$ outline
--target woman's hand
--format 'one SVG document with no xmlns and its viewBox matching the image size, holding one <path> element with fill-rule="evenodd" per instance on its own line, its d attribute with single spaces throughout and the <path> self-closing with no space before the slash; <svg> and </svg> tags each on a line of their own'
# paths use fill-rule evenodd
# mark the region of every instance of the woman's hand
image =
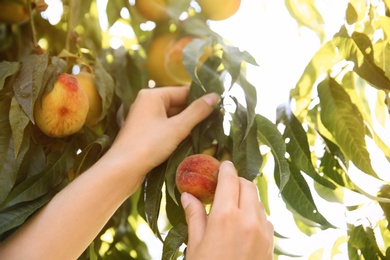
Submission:
<svg viewBox="0 0 390 260">
<path fill-rule="evenodd" d="M 135 101 L 132 105 L 128 115 L 111 149 L 110 150 L 117 156 L 122 156 L 125 163 L 128 156 L 135 153 L 129 149 L 137 149 L 137 155 L 141 156 L 142 160 L 148 171 L 162 163 L 190 133 L 193 127 L 206 118 L 213 111 L 213 106 L 219 103 L 220 99 L 219 95 L 215 93 L 208 94 L 196 100 L 186 107 L 189 93 L 189 86 L 181 87 L 166 87 L 151 89 L 144 89 L 140 91 Z"/>
<path fill-rule="evenodd" d="M 181 197 L 183 206 L 185 210 L 189 235 L 187 253 L 187 259 L 191 260 L 198 259 L 213 259 L 236 260 L 273 259 L 273 226 L 267 219 L 262 205 L 259 200 L 256 186 L 251 182 L 243 178 L 237 176 L 235 168 L 231 162 L 226 161 L 221 164 L 218 178 L 218 182 L 214 202 L 208 217 L 203 206 L 194 196 L 184 192 Z"/>
</svg>

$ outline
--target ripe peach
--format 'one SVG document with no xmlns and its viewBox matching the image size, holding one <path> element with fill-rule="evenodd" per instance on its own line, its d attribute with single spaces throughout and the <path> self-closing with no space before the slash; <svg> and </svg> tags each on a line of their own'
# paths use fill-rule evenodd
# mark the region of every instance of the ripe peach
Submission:
<svg viewBox="0 0 390 260">
<path fill-rule="evenodd" d="M 91 127 L 95 126 L 99 119 L 102 112 L 102 99 L 98 91 L 97 87 L 95 83 L 95 77 L 93 74 L 86 71 L 81 71 L 80 73 L 75 76 L 81 88 L 84 90 L 88 97 L 89 103 L 89 109 L 85 122 L 86 125 Z"/>
<path fill-rule="evenodd" d="M 137 10 L 145 19 L 156 22 L 161 22 L 169 19 L 169 17 L 168 13 L 166 9 L 167 5 L 173 0 L 136 0 L 135 2 L 135 6 Z"/>
<path fill-rule="evenodd" d="M 0 2 L 0 22 L 3 22 L 9 24 L 21 23 L 29 19 L 29 15 L 28 11 L 27 0 L 24 1 L 19 3 L 20 2 L 14 2 L 8 1 Z"/>
<path fill-rule="evenodd" d="M 202 11 L 209 19 L 217 21 L 226 19 L 234 15 L 238 10 L 240 6 L 241 2 L 241 0 L 197 0 L 197 1 L 200 6 Z"/>
<path fill-rule="evenodd" d="M 84 124 L 89 108 L 89 103 L 88 98 L 84 90 L 80 87 L 76 78 L 69 74 L 60 74 L 57 79 L 51 91 L 43 95 L 42 100 L 36 100 L 34 108 L 34 118 L 37 125 L 45 134 L 51 137 L 64 137 L 70 135 L 79 131 Z"/>
<path fill-rule="evenodd" d="M 165 61 L 165 66 L 169 74 L 179 82 L 183 84 L 187 84 L 191 82 L 191 77 L 188 73 L 182 61 L 183 57 L 183 50 L 192 40 L 196 38 L 195 36 L 186 36 L 175 41 L 171 42 L 167 47 Z M 199 66 L 212 55 L 212 51 L 210 46 L 209 48 L 205 48 L 205 50 L 198 62 L 198 66 Z"/>
<path fill-rule="evenodd" d="M 179 165 L 176 172 L 176 186 L 180 193 L 187 192 L 198 198 L 203 204 L 209 204 L 213 202 L 218 179 L 218 175 L 220 163 L 217 159 L 209 155 L 203 154 L 195 154 L 185 158 Z"/>
<path fill-rule="evenodd" d="M 176 35 L 175 33 L 167 33 L 160 35 L 156 36 L 152 39 L 147 52 L 147 60 L 145 65 L 151 79 L 154 80 L 157 86 L 163 86 L 172 85 L 170 86 L 180 85 L 180 83 L 169 74 L 165 66 L 166 50 L 168 45 L 175 39 Z"/>
</svg>

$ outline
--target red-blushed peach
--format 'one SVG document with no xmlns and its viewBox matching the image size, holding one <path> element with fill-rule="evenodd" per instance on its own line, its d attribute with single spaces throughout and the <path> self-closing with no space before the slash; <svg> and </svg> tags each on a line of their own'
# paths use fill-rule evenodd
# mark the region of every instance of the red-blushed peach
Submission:
<svg viewBox="0 0 390 260">
<path fill-rule="evenodd" d="M 185 158 L 179 165 L 176 172 L 176 186 L 180 193 L 186 192 L 194 196 L 200 200 L 204 204 L 210 204 L 213 202 L 218 179 L 218 175 L 220 163 L 217 159 L 209 155 L 203 154 L 195 154 Z"/>
<path fill-rule="evenodd" d="M 37 125 L 45 134 L 51 137 L 64 137 L 78 132 L 84 124 L 89 110 L 89 102 L 88 97 L 85 92 L 80 86 L 76 78 L 72 75 L 63 73 L 59 75 L 51 91 L 43 95 L 42 100 L 36 100 L 34 108 L 34 118 Z"/>
</svg>

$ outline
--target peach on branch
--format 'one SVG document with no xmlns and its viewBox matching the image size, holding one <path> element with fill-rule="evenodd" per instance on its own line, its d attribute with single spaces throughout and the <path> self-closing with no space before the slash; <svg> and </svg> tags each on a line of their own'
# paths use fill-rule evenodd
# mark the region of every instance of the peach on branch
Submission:
<svg viewBox="0 0 390 260">
<path fill-rule="evenodd" d="M 0 1 L 0 22 L 8 24 L 17 24 L 25 22 L 29 19 L 29 5 L 28 7 L 29 2 L 26 0 L 20 0 L 18 1 Z M 35 1 L 33 0 L 30 2 L 32 11 L 42 12 L 46 10 L 48 6 L 44 0 L 37 0 Z"/>
<path fill-rule="evenodd" d="M 63 73 L 65 74 L 60 74 L 55 82 L 52 90 L 42 96 L 42 100 L 36 100 L 34 108 L 34 116 L 35 122 L 42 132 L 51 137 L 64 137 L 78 132 L 84 124 L 89 110 L 89 102 L 88 97 L 83 89 L 79 85 L 77 79 L 72 75 Z"/>
<path fill-rule="evenodd" d="M 29 19 L 29 13 L 27 4 L 27 0 L 23 1 L 17 2 L 8 1 L 0 2 L 0 22 L 3 22 L 9 24 L 21 23 Z"/>
<path fill-rule="evenodd" d="M 173 86 L 180 85 L 178 81 L 169 74 L 165 65 L 166 53 L 167 47 L 175 38 L 177 34 L 168 32 L 168 33 L 157 35 L 151 40 L 147 53 L 146 69 L 151 79 L 154 80 L 157 86 L 165 86 L 169 85 Z"/>
<path fill-rule="evenodd" d="M 195 154 L 185 158 L 179 165 L 176 172 L 176 186 L 180 193 L 186 192 L 196 197 L 204 204 L 209 204 L 213 202 L 218 179 L 218 174 L 219 170 L 220 162 L 212 156 L 205 154 Z"/>
<path fill-rule="evenodd" d="M 193 40 L 197 38 L 196 36 L 185 36 L 175 41 L 171 41 L 171 42 L 167 47 L 165 61 L 165 67 L 168 72 L 174 79 L 183 84 L 187 84 L 191 82 L 192 78 L 188 73 L 183 63 L 183 51 L 186 46 Z M 197 66 L 199 66 L 209 58 L 212 54 L 212 48 L 209 46 L 205 48 L 203 53 L 197 62 Z"/>
<path fill-rule="evenodd" d="M 137 10 L 145 19 L 156 22 L 161 22 L 169 19 L 169 16 L 167 10 L 167 5 L 173 0 L 136 0 L 135 2 L 135 6 Z"/>
<path fill-rule="evenodd" d="M 241 2 L 241 0 L 197 0 L 198 3 L 201 8 L 202 11 L 209 19 L 217 21 L 224 20 L 231 17 L 232 16 L 237 12 L 240 6 Z"/>
<path fill-rule="evenodd" d="M 75 76 L 81 88 L 84 90 L 88 97 L 89 103 L 89 109 L 85 122 L 86 125 L 92 127 L 96 125 L 99 120 L 100 116 L 102 112 L 102 99 L 98 91 L 95 80 L 95 76 L 93 74 L 86 71 L 81 71 L 80 73 Z"/>
</svg>

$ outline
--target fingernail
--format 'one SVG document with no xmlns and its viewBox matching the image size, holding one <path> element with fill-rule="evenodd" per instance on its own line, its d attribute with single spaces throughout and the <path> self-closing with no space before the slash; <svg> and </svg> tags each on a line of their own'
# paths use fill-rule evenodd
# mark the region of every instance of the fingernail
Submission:
<svg viewBox="0 0 390 260">
<path fill-rule="evenodd" d="M 181 201 L 183 208 L 186 208 L 190 203 L 190 198 L 187 192 L 183 192 L 181 195 Z"/>
<path fill-rule="evenodd" d="M 220 101 L 220 96 L 216 93 L 211 93 L 207 94 L 202 97 L 203 99 L 208 105 L 213 106 L 219 103 Z"/>
</svg>

